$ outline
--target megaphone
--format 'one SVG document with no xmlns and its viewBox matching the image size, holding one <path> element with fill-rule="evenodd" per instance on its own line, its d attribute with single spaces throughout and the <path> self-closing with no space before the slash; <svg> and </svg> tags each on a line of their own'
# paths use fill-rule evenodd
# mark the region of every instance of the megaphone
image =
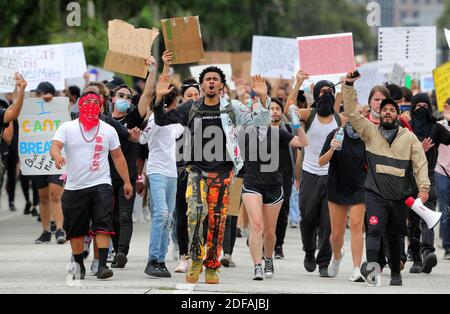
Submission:
<svg viewBox="0 0 450 314">
<path fill-rule="evenodd" d="M 420 198 L 416 200 L 415 199 L 411 197 L 406 201 L 406 205 L 410 208 L 419 216 L 425 221 L 429 229 L 433 229 L 439 222 L 441 220 L 442 214 L 442 213 L 435 212 L 424 206 Z"/>
</svg>

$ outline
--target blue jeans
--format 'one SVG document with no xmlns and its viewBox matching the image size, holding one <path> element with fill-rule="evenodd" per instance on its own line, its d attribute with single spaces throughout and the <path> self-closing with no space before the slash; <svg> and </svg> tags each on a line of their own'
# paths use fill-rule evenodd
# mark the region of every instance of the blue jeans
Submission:
<svg viewBox="0 0 450 314">
<path fill-rule="evenodd" d="M 170 229 L 172 222 L 175 206 L 177 187 L 177 178 L 172 178 L 158 174 L 149 174 L 150 188 L 150 192 L 151 196 L 149 202 L 151 210 L 151 225 L 149 251 L 149 261 L 165 262 L 166 256 L 170 241 Z"/>
<path fill-rule="evenodd" d="M 295 185 L 294 184 L 293 188 L 290 201 L 290 211 L 289 215 L 291 223 L 298 224 L 299 224 L 301 219 L 300 215 L 299 204 L 299 194 Z"/>
<path fill-rule="evenodd" d="M 437 189 L 438 199 L 440 210 L 443 214 L 441 222 L 441 227 L 443 243 L 444 250 L 450 250 L 450 179 L 446 176 L 436 173 L 436 185 Z"/>
</svg>

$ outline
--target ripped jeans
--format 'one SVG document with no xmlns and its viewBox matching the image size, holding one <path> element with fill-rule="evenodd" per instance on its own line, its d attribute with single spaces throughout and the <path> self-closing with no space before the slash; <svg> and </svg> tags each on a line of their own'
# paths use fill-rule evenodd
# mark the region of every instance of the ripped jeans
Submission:
<svg viewBox="0 0 450 314">
<path fill-rule="evenodd" d="M 149 261 L 156 261 L 161 263 L 165 262 L 166 257 L 170 241 L 170 231 L 175 207 L 177 188 L 177 178 L 173 178 L 158 174 L 150 174 L 149 176 L 150 186 L 149 197 L 151 204 L 149 204 L 151 209 L 151 225 L 149 251 Z"/>
</svg>

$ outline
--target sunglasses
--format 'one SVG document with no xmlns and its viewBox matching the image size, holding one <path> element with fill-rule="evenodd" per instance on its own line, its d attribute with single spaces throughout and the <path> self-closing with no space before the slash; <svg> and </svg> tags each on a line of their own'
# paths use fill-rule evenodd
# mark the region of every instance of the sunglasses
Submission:
<svg viewBox="0 0 450 314">
<path fill-rule="evenodd" d="M 117 92 L 116 97 L 123 99 L 125 98 L 129 100 L 133 99 L 132 98 L 132 95 L 130 94 L 118 93 Z"/>
</svg>

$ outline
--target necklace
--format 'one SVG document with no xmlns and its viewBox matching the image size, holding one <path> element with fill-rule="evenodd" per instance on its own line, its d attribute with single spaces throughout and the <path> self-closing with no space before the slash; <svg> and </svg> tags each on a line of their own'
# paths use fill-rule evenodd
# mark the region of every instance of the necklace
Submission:
<svg viewBox="0 0 450 314">
<path fill-rule="evenodd" d="M 97 137 L 99 133 L 100 125 L 100 123 L 97 127 L 97 130 L 95 136 L 91 139 L 93 140 L 88 140 L 85 135 L 82 128 L 81 122 L 79 122 L 80 131 L 83 138 L 86 143 L 92 143 Z"/>
</svg>

